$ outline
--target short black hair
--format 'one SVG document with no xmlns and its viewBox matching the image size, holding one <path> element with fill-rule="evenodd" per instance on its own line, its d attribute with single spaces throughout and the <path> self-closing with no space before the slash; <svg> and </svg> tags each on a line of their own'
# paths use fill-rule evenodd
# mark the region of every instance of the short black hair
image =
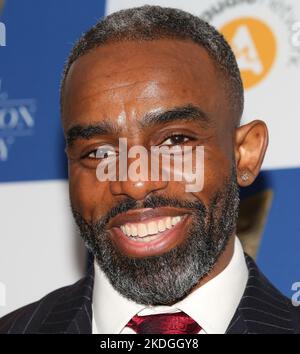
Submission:
<svg viewBox="0 0 300 354">
<path fill-rule="evenodd" d="M 235 117 L 235 122 L 239 123 L 241 117 L 243 112 L 244 100 L 244 91 L 239 69 L 233 52 L 224 37 L 212 26 L 200 18 L 189 13 L 178 9 L 147 5 L 123 10 L 114 13 L 101 20 L 85 33 L 81 37 L 74 46 L 65 65 L 62 77 L 60 92 L 61 108 L 61 113 L 63 108 L 62 99 L 65 80 L 71 65 L 79 58 L 95 48 L 109 43 L 127 41 L 144 41 L 163 39 L 177 39 L 190 40 L 198 44 L 204 48 L 212 59 L 216 67 L 223 74 L 224 80 L 224 86 L 227 92 Z"/>
</svg>

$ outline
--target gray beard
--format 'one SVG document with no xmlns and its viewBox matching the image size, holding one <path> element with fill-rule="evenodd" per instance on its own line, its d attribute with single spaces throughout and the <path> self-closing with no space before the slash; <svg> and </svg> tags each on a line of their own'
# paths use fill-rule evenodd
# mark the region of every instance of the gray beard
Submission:
<svg viewBox="0 0 300 354">
<path fill-rule="evenodd" d="M 228 241 L 235 231 L 239 201 L 239 192 L 234 171 L 230 179 L 225 181 L 222 191 L 217 192 L 207 208 L 199 201 L 188 202 L 154 195 L 147 198 L 141 203 L 131 199 L 126 199 L 114 208 L 97 222 L 87 223 L 81 215 L 72 207 L 73 214 L 87 248 L 91 251 L 101 269 L 105 273 L 113 287 L 121 294 L 134 302 L 147 305 L 170 305 L 179 301 L 190 293 L 195 285 L 210 272 L 227 245 Z M 161 255 L 144 258 L 134 258 L 125 256 L 116 248 L 105 230 L 108 221 L 119 213 L 138 208 L 153 208 L 167 206 L 187 208 L 191 210 L 191 222 L 186 240 L 181 244 L 168 252 Z"/>
</svg>

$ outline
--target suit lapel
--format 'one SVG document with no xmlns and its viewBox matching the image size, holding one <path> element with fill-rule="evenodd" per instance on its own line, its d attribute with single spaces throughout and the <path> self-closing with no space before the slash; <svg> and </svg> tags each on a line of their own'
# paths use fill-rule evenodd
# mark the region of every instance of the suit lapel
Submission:
<svg viewBox="0 0 300 354">
<path fill-rule="evenodd" d="M 261 333 L 294 333 L 293 328 L 289 300 L 282 295 L 278 290 L 274 288 L 259 270 L 254 262 L 250 257 L 246 255 L 246 259 L 249 275 L 245 291 L 237 310 L 230 323 L 226 332 L 228 334 Z M 87 276 L 71 287 L 66 287 L 63 293 L 44 320 L 38 332 L 43 333 L 79 333 L 88 334 L 92 333 L 92 300 L 94 276 L 94 272 L 93 267 L 90 267 Z"/>
<path fill-rule="evenodd" d="M 51 333 L 88 334 L 92 333 L 92 300 L 94 276 L 93 267 L 90 267 L 87 276 L 71 287 L 66 287 L 66 290 L 57 302 L 57 303 L 48 315 L 39 330 L 39 333 Z"/>
<path fill-rule="evenodd" d="M 227 331 L 226 329 L 226 334 L 246 334 L 248 333 L 248 329 L 246 325 L 246 322 L 244 318 L 243 312 L 238 309 L 237 309 L 229 325 Z"/>
<path fill-rule="evenodd" d="M 245 291 L 237 310 L 226 332 L 227 333 L 293 333 L 292 321 L 291 320 L 289 300 L 286 298 L 276 289 L 273 286 L 258 269 L 255 263 L 250 257 L 246 255 L 246 260 L 249 272 L 249 276 Z"/>
</svg>

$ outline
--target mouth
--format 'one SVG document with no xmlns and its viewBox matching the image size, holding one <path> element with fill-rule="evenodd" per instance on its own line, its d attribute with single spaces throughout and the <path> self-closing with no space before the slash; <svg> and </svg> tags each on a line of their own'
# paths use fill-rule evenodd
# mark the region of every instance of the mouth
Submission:
<svg viewBox="0 0 300 354">
<path fill-rule="evenodd" d="M 188 222 L 190 218 L 190 211 L 185 211 L 172 208 L 165 208 L 147 209 L 141 209 L 122 214 L 114 220 L 110 226 L 109 231 L 111 237 L 116 247 L 123 253 L 128 256 L 135 257 L 144 257 L 163 254 L 182 242 L 186 238 Z"/>
<path fill-rule="evenodd" d="M 154 219 L 152 221 L 140 223 L 127 223 L 120 226 L 121 231 L 122 229 L 123 234 L 130 238 L 130 239 L 134 240 L 138 242 L 150 242 L 153 240 L 157 239 L 163 235 L 161 234 L 166 234 L 165 231 L 170 230 L 182 220 L 183 216 L 177 216 L 173 217 L 166 217 Z"/>
</svg>

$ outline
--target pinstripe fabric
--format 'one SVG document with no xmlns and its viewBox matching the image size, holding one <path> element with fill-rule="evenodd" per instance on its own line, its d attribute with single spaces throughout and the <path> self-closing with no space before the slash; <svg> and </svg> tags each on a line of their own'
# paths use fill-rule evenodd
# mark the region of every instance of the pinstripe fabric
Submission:
<svg viewBox="0 0 300 354">
<path fill-rule="evenodd" d="M 300 333 L 300 309 L 293 306 L 290 300 L 281 294 L 265 277 L 259 270 L 254 262 L 250 257 L 246 255 L 246 260 L 249 272 L 249 276 L 245 291 L 237 310 L 226 332 L 227 333 L 239 333 L 268 334 L 279 333 L 283 334 Z"/>
<path fill-rule="evenodd" d="M 17 310 L 12 313 L 7 315 L 0 320 L 0 333 L 71 333 L 86 334 L 91 333 L 92 329 L 91 318 L 92 320 L 92 294 L 94 274 L 93 267 L 90 267 L 87 276 L 74 284 L 57 290 L 49 294 L 40 300 Z"/>
<path fill-rule="evenodd" d="M 39 301 L 24 307 L 11 313 L 0 319 L 0 333 L 70 333 L 79 334 L 92 332 L 92 294 L 94 274 L 93 273 L 93 266 L 89 268 L 89 275 L 73 285 L 56 290 Z M 236 312 L 226 332 L 227 334 L 242 333 L 300 333 L 300 308 L 293 307 L 290 300 L 283 296 L 279 291 L 275 289 L 259 270 L 252 259 L 246 255 L 246 259 L 249 272 L 249 279 L 243 296 Z"/>
</svg>

